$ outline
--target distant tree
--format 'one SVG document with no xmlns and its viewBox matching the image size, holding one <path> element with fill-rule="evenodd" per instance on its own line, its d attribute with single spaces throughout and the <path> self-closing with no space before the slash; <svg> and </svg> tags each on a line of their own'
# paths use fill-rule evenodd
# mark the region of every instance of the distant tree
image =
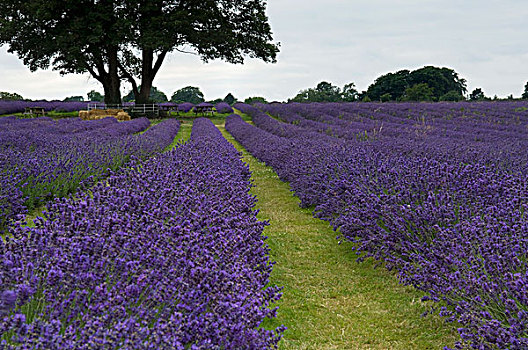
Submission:
<svg viewBox="0 0 528 350">
<path fill-rule="evenodd" d="M 348 102 L 353 102 L 357 100 L 358 96 L 358 92 L 355 87 L 355 85 L 352 81 L 351 83 L 345 84 L 341 92 L 341 101 Z"/>
<path fill-rule="evenodd" d="M 3 92 L 4 91 L 0 92 L 0 100 L 23 100 L 23 97 L 17 93 Z"/>
<path fill-rule="evenodd" d="M 460 94 L 459 92 L 452 90 L 447 93 L 441 96 L 439 100 L 442 101 L 446 101 L 457 102 L 465 100 L 465 97 Z"/>
<path fill-rule="evenodd" d="M 229 93 L 224 97 L 223 101 L 229 104 L 230 105 L 232 105 L 237 101 L 235 97 L 230 93 Z"/>
<path fill-rule="evenodd" d="M 433 101 L 434 96 L 433 89 L 429 87 L 427 83 L 420 83 L 406 89 L 404 95 L 401 100 L 404 101 Z"/>
<path fill-rule="evenodd" d="M 221 98 L 218 98 L 213 100 L 207 101 L 205 101 L 211 104 L 216 105 L 216 104 L 224 102 L 225 101 Z"/>
<path fill-rule="evenodd" d="M 360 92 L 359 91 L 357 98 L 360 101 L 362 101 L 365 96 L 367 96 L 367 92 L 368 91 L 364 90 Z"/>
<path fill-rule="evenodd" d="M 445 95 L 451 91 L 455 91 L 463 96 L 467 91 L 465 79 L 459 78 L 458 73 L 449 68 L 443 67 L 426 66 L 413 71 L 405 70 L 401 70 L 394 73 L 389 73 L 379 77 L 371 84 L 367 90 L 368 96 L 373 100 L 381 100 L 381 95 L 390 94 L 394 100 L 398 100 L 402 99 L 407 89 L 416 85 L 426 83 L 432 89 L 433 95 L 432 100 L 439 100 L 441 96 Z"/>
<path fill-rule="evenodd" d="M 159 103 L 168 102 L 168 98 L 167 98 L 166 94 L 159 90 L 154 85 L 150 90 L 150 96 L 148 100 L 146 101 L 149 103 Z M 123 101 L 126 102 L 130 102 L 135 101 L 135 95 L 133 91 L 134 90 L 130 90 L 128 94 L 123 97 Z"/>
<path fill-rule="evenodd" d="M 92 90 L 87 94 L 88 100 L 89 101 L 100 102 L 104 101 L 104 96 L 100 93 L 94 90 Z"/>
<path fill-rule="evenodd" d="M 469 100 L 474 101 L 481 101 L 486 99 L 485 95 L 481 88 L 475 88 L 469 95 Z"/>
<path fill-rule="evenodd" d="M 528 82 L 527 82 L 524 87 L 524 91 L 522 95 L 522 99 L 528 99 Z"/>
<path fill-rule="evenodd" d="M 245 105 L 246 104 L 250 104 L 261 103 L 266 104 L 269 102 L 263 97 L 249 97 L 244 100 Z"/>
<path fill-rule="evenodd" d="M 82 96 L 69 96 L 71 97 L 67 97 L 62 101 L 67 102 L 82 102 L 84 101 L 84 97 Z"/>
<path fill-rule="evenodd" d="M 345 84 L 342 91 L 339 87 L 325 81 L 322 81 L 314 88 L 302 90 L 293 98 L 288 101 L 295 102 L 350 102 L 356 100 L 358 94 L 354 83 Z"/>
<path fill-rule="evenodd" d="M 198 87 L 187 86 L 183 88 L 176 91 L 171 97 L 171 102 L 177 103 L 188 102 L 195 104 L 198 104 L 205 101 L 203 94 Z"/>
<path fill-rule="evenodd" d="M 514 99 L 513 94 L 511 94 L 507 96 L 507 100 L 513 100 Z"/>
<path fill-rule="evenodd" d="M 372 101 L 369 97 L 368 95 L 364 95 L 364 96 L 361 101 L 364 102 L 370 102 Z"/>
<path fill-rule="evenodd" d="M 401 70 L 394 73 L 388 73 L 377 78 L 367 89 L 366 93 L 371 100 L 380 101 L 382 95 L 390 94 L 393 100 L 399 100 L 404 94 L 406 89 L 411 86 L 410 81 L 410 70 Z"/>
<path fill-rule="evenodd" d="M 392 95 L 390 93 L 386 93 L 380 96 L 380 101 L 383 102 L 388 102 L 392 100 Z"/>
<path fill-rule="evenodd" d="M 463 96 L 467 92 L 466 81 L 465 79 L 459 78 L 458 73 L 449 68 L 443 67 L 442 68 L 431 66 L 426 66 L 410 73 L 409 80 L 411 86 L 418 84 L 425 83 L 432 89 L 433 95 L 433 100 L 439 100 L 443 95 L 447 94 L 451 91 L 454 91 Z"/>
</svg>

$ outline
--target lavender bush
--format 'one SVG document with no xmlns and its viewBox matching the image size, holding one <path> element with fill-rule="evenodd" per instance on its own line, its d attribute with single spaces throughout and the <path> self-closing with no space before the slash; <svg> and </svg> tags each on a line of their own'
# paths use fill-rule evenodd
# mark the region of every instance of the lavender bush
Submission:
<svg viewBox="0 0 528 350">
<path fill-rule="evenodd" d="M 216 103 L 215 108 L 218 113 L 224 114 L 233 113 L 233 109 L 232 108 L 229 104 L 224 102 L 221 102 L 217 104 Z"/>
<path fill-rule="evenodd" d="M 178 104 L 178 111 L 181 112 L 186 113 L 190 112 L 193 107 L 194 109 L 194 104 L 187 102 L 183 102 L 185 103 Z"/>
<path fill-rule="evenodd" d="M 0 101 L 0 115 L 16 113 L 20 113 L 24 112 L 25 108 L 30 107 L 42 107 L 47 112 L 51 111 L 64 112 L 71 112 L 88 109 L 87 108 L 89 101 L 83 102 L 74 102 L 52 101 Z"/>
<path fill-rule="evenodd" d="M 0 135 L 0 182 L 2 186 L 0 193 L 0 231 L 8 223 L 16 219 L 18 215 L 43 204 L 53 197 L 65 196 L 83 186 L 89 186 L 124 164 L 133 154 L 137 157 L 145 157 L 161 151 L 171 143 L 180 127 L 178 121 L 165 121 L 138 135 L 133 134 L 147 128 L 151 123 L 145 118 L 141 118 L 119 123 L 113 117 L 97 121 L 83 121 L 77 118 L 66 119 L 56 122 L 48 118 L 16 119 L 4 123 Z"/>
<path fill-rule="evenodd" d="M 137 161 L 94 186 L 91 190 L 66 199 L 56 199 L 36 228 L 16 226 L 9 231 L 12 237 L 0 242 L 0 333 L 3 348 L 80 349 L 96 348 L 119 349 L 260 349 L 275 348 L 284 329 L 266 330 L 259 326 L 265 317 L 275 317 L 275 310 L 268 306 L 280 296 L 278 287 L 267 287 L 272 266 L 262 233 L 265 223 L 257 220 L 254 208 L 256 198 L 248 193 L 251 185 L 249 168 L 240 161 L 240 155 L 207 119 L 198 119 L 194 124 L 190 142 L 145 161 Z"/>
<path fill-rule="evenodd" d="M 278 122 L 257 109 L 244 106 L 239 107 L 251 116 L 256 126 L 249 125 L 236 116 L 227 117 L 225 128 L 254 155 L 274 167 L 281 178 L 289 183 L 304 206 L 313 206 L 315 215 L 331 223 L 343 239 L 354 241 L 361 260 L 369 256 L 383 260 L 388 268 L 397 270 L 401 281 L 424 291 L 427 299 L 440 302 L 440 314 L 461 324 L 459 348 L 492 349 L 528 349 L 528 277 L 526 253 L 528 249 L 528 222 L 525 214 L 528 208 L 527 157 L 526 153 L 528 122 L 526 102 L 507 104 L 391 104 L 350 104 L 258 106 L 263 110 L 280 115 L 287 123 Z M 328 124 L 337 133 L 329 133 L 319 129 L 320 123 Z M 317 124 L 306 123 L 301 120 L 314 120 Z"/>
</svg>

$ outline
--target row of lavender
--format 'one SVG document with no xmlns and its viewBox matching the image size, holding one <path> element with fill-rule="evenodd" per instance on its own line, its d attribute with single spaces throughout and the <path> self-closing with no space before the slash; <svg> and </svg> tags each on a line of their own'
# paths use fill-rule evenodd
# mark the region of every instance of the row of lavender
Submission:
<svg viewBox="0 0 528 350">
<path fill-rule="evenodd" d="M 11 101 L 5 100 L 0 102 L 0 115 L 12 114 L 17 113 L 21 113 L 25 111 L 25 108 L 34 107 L 39 107 L 43 108 L 47 112 L 51 111 L 64 112 L 73 112 L 87 109 L 88 102 L 75 102 L 53 101 Z"/>
<path fill-rule="evenodd" d="M 84 121 L 77 118 L 73 118 L 56 121 L 46 117 L 34 119 L 20 119 L 5 117 L 0 119 L 0 233 L 10 223 L 16 220 L 20 215 L 45 203 L 51 198 L 65 196 L 83 186 L 88 186 L 120 167 L 133 155 L 139 157 L 146 157 L 170 145 L 179 129 L 179 121 L 166 121 L 154 126 L 141 134 L 135 134 L 148 128 L 151 124 L 145 117 L 126 122 L 118 122 L 113 117 L 95 121 Z"/>
<path fill-rule="evenodd" d="M 349 142 L 364 141 L 384 142 L 402 152 L 421 152 L 426 155 L 434 154 L 434 158 L 449 161 L 476 162 L 514 168 L 526 167 L 528 160 L 528 153 L 523 151 L 528 145 L 526 135 L 528 131 L 528 101 L 516 101 L 514 102 L 444 103 L 427 104 L 405 103 L 365 104 L 315 104 L 259 105 L 260 109 L 279 118 L 284 122 L 298 126 L 303 129 L 317 132 L 348 140 Z"/>
<path fill-rule="evenodd" d="M 0 330 L 2 348 L 71 349 L 117 348 L 136 349 L 263 349 L 276 347 L 283 329 L 267 330 L 259 326 L 266 317 L 274 317 L 276 311 L 269 306 L 280 297 L 279 288 L 267 286 L 272 267 L 262 233 L 265 222 L 256 220 L 255 199 L 249 192 L 251 186 L 249 169 L 240 159 L 240 155 L 222 136 L 209 120 L 199 119 L 193 124 L 191 141 L 143 162 L 138 161 L 110 176 L 105 183 L 98 183 L 91 190 L 66 199 L 56 199 L 45 214 L 47 220 L 38 220 L 36 229 L 18 226 L 9 229 L 12 237 L 0 243 Z"/>
<path fill-rule="evenodd" d="M 255 156 L 275 168 L 279 176 L 290 184 L 304 206 L 315 206 L 316 216 L 329 221 L 342 237 L 355 242 L 358 254 L 384 260 L 388 268 L 397 269 L 401 281 L 426 292 L 426 299 L 442 302 L 441 314 L 463 325 L 459 330 L 462 339 L 456 347 L 524 349 L 528 347 L 528 274 L 526 253 L 528 249 L 528 193 L 527 166 L 524 153 L 518 153 L 524 141 L 507 139 L 491 144 L 502 158 L 496 162 L 488 155 L 490 142 L 472 143 L 473 147 L 461 148 L 458 153 L 435 149 L 439 147 L 451 148 L 447 141 L 431 134 L 421 139 L 421 143 L 404 135 L 398 143 L 393 136 L 364 141 L 333 137 L 302 126 L 282 123 L 249 106 L 237 105 L 239 109 L 251 116 L 256 127 L 246 124 L 238 116 L 230 116 L 226 122 L 226 129 Z M 476 123 L 474 132 L 486 136 L 495 133 L 488 122 Z M 518 124 L 517 117 L 510 121 L 503 115 L 503 125 Z M 527 118 L 520 117 L 521 126 Z M 506 130 L 505 135 L 517 136 Z"/>
</svg>

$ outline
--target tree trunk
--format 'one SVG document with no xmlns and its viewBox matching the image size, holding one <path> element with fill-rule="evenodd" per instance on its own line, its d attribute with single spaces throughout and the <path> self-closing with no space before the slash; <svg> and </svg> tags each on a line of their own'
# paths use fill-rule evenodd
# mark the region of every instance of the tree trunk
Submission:
<svg viewBox="0 0 528 350">
<path fill-rule="evenodd" d="M 150 99 L 150 95 L 151 89 L 153 85 L 153 81 L 167 53 L 166 51 L 161 51 L 157 57 L 156 62 L 154 62 L 154 50 L 145 48 L 142 51 L 142 65 L 141 84 L 138 93 L 134 92 L 135 96 L 136 104 L 144 104 L 151 103 Z"/>
<path fill-rule="evenodd" d="M 108 68 L 108 72 L 105 76 L 102 81 L 105 93 L 105 104 L 121 104 L 121 97 L 120 86 L 121 80 L 118 74 L 118 58 L 117 47 L 112 46 L 107 49 Z"/>
</svg>

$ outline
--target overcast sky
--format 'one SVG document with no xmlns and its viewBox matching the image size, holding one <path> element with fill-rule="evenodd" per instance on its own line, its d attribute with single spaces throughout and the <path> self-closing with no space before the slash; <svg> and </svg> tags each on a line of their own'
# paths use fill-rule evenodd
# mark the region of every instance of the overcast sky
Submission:
<svg viewBox="0 0 528 350">
<path fill-rule="evenodd" d="M 468 91 L 480 86 L 487 96 L 520 96 L 528 79 L 528 0 L 482 0 L 478 1 L 432 0 L 268 0 L 268 13 L 275 40 L 282 44 L 277 64 L 269 64 L 250 59 L 243 65 L 233 65 L 218 61 L 204 64 L 196 56 L 178 53 L 169 55 L 153 83 L 169 96 L 178 89 L 189 85 L 200 87 L 208 100 L 223 97 L 231 91 L 239 100 L 251 96 L 263 96 L 270 100 L 286 100 L 302 89 L 312 87 L 324 80 L 342 87 L 345 83 L 354 82 L 358 90 L 365 90 L 379 75 L 403 69 L 415 69 L 428 65 L 451 67 L 468 81 Z M 88 75 L 72 75 L 60 76 L 57 72 L 50 70 L 31 73 L 15 55 L 7 53 L 7 46 L 0 47 L 0 91 L 16 92 L 27 98 L 62 99 L 67 96 L 82 95 L 93 89 L 103 92 L 102 86 Z M 124 86 L 122 91 L 129 90 L 129 86 Z"/>
</svg>

